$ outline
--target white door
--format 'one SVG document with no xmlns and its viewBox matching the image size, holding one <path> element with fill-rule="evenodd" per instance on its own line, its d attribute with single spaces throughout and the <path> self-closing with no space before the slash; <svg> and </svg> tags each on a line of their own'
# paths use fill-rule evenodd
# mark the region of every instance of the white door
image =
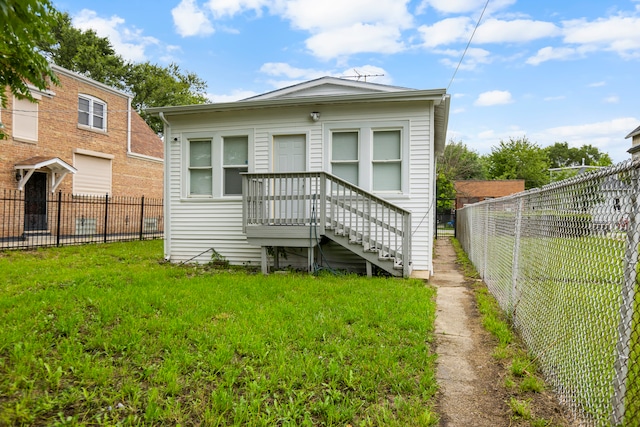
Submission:
<svg viewBox="0 0 640 427">
<path fill-rule="evenodd" d="M 274 172 L 301 172 L 306 171 L 306 135 L 279 135 L 274 137 L 274 146 L 275 150 L 274 161 Z"/>
<path fill-rule="evenodd" d="M 307 204 L 304 197 L 307 178 L 292 176 L 277 180 L 274 184 L 275 202 L 274 210 L 277 216 L 276 222 L 283 224 L 298 224 L 307 222 Z M 276 135 L 274 139 L 274 172 L 306 172 L 306 135 Z"/>
</svg>

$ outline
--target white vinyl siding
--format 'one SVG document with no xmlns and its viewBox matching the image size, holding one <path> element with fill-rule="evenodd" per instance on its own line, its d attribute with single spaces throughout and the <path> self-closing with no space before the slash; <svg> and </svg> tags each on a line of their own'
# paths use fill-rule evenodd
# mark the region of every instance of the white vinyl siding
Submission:
<svg viewBox="0 0 640 427">
<path fill-rule="evenodd" d="M 25 99 L 19 99 L 14 97 L 13 104 L 13 119 L 12 134 L 14 139 L 31 142 L 37 142 L 38 138 L 38 103 Z M 33 95 L 37 100 L 40 97 Z"/>
<path fill-rule="evenodd" d="M 238 197 L 215 197 L 216 187 L 222 192 L 222 184 L 216 184 L 216 165 L 214 168 L 214 198 L 189 199 L 185 186 L 188 180 L 185 168 L 188 163 L 188 152 L 185 148 L 189 137 L 213 138 L 214 166 L 216 152 L 215 144 L 220 135 L 249 135 L 249 172 L 272 172 L 275 164 L 274 136 L 290 134 L 304 134 L 306 138 L 306 171 L 332 171 L 332 152 L 331 141 L 333 132 L 359 132 L 358 185 L 368 191 L 372 189 L 373 131 L 400 131 L 402 161 L 401 192 L 389 191 L 377 193 L 386 199 L 412 212 L 412 270 L 432 270 L 431 250 L 433 239 L 433 229 L 429 208 L 435 195 L 433 185 L 433 125 L 432 110 L 427 106 L 373 103 L 356 109 L 351 105 L 326 106 L 318 109 L 321 113 L 321 120 L 313 123 L 309 118 L 309 111 L 296 107 L 267 111 L 227 112 L 198 115 L 175 116 L 169 119 L 172 125 L 169 141 L 176 136 L 180 142 L 169 142 L 166 151 L 169 176 L 165 192 L 170 208 L 167 223 L 168 235 L 166 255 L 172 262 L 193 261 L 206 263 L 211 260 L 209 248 L 213 248 L 233 264 L 258 266 L 260 262 L 260 248 L 248 244 L 242 229 L 242 200 Z M 346 252 L 339 248 L 323 247 L 329 263 L 337 259 L 347 264 Z M 306 263 L 306 254 L 301 257 L 289 257 L 288 264 L 299 258 Z M 218 156 L 224 155 L 221 147 Z"/>
<path fill-rule="evenodd" d="M 74 167 L 78 170 L 73 176 L 73 193 L 77 195 L 100 195 L 111 194 L 112 190 L 112 160 L 108 158 L 94 156 L 75 153 L 74 156 Z"/>
<path fill-rule="evenodd" d="M 248 136 L 227 136 L 223 138 L 223 166 L 224 196 L 235 195 L 242 195 L 242 186 L 241 173 L 248 171 Z"/>
<path fill-rule="evenodd" d="M 359 182 L 358 176 L 359 172 L 358 164 L 359 160 L 359 134 L 354 130 L 349 132 L 333 132 L 331 140 L 331 173 L 357 186 Z"/>
<path fill-rule="evenodd" d="M 373 191 L 401 191 L 402 175 L 402 163 L 401 134 L 400 130 L 386 130 L 382 131 L 373 131 L 373 163 L 372 167 L 373 181 Z"/>
<path fill-rule="evenodd" d="M 79 95 L 78 100 L 78 125 L 98 130 L 106 131 L 106 112 L 107 108 L 106 103 L 99 99 L 88 95 Z"/>
</svg>

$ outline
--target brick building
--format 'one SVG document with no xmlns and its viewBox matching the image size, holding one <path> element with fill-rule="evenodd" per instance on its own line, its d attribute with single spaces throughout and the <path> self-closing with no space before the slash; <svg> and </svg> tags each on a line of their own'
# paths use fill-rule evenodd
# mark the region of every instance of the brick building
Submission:
<svg viewBox="0 0 640 427">
<path fill-rule="evenodd" d="M 60 80 L 60 85 L 54 85 L 44 92 L 33 88 L 32 94 L 39 101 L 35 103 L 9 96 L 7 108 L 0 111 L 0 120 L 4 127 L 5 139 L 0 141 L 0 188 L 36 191 L 42 191 L 43 182 L 48 191 L 61 191 L 78 195 L 82 194 L 162 197 L 163 169 L 163 145 L 161 140 L 130 107 L 130 95 L 60 67 L 53 65 L 53 69 Z"/>
<path fill-rule="evenodd" d="M 476 203 L 486 199 L 502 197 L 524 191 L 525 187 L 525 180 L 462 180 L 453 182 L 456 193 L 456 203 L 455 208 L 460 209 L 466 204 Z"/>
<path fill-rule="evenodd" d="M 61 83 L 43 91 L 32 88 L 32 94 L 37 102 L 19 99 L 9 94 L 6 109 L 0 109 L 0 118 L 5 136 L 0 142 L 0 191 L 11 196 L 4 196 L 2 200 L 24 204 L 24 208 L 12 208 L 13 214 L 5 209 L 0 214 L 0 224 L 6 228 L 9 223 L 19 223 L 19 229 L 51 231 L 52 208 L 46 205 L 53 193 L 62 192 L 79 200 L 85 196 L 125 196 L 161 199 L 163 194 L 163 142 L 131 107 L 131 96 L 123 92 L 58 66 L 51 65 Z"/>
</svg>

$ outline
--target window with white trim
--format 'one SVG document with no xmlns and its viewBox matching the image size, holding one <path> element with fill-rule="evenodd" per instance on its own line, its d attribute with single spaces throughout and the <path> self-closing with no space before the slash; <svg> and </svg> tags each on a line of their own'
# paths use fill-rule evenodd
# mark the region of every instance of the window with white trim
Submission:
<svg viewBox="0 0 640 427">
<path fill-rule="evenodd" d="M 194 140 L 189 140 L 189 164 L 188 169 L 189 173 L 188 180 L 189 196 L 212 196 L 213 182 L 212 151 L 212 143 L 211 139 L 196 139 Z"/>
<path fill-rule="evenodd" d="M 184 172 L 183 181 L 182 197 L 197 199 L 229 197 L 237 197 L 242 195 L 242 174 L 248 172 L 251 164 L 253 135 L 251 131 L 226 131 L 222 132 L 197 132 L 181 134 L 182 140 L 187 142 L 182 146 Z"/>
<path fill-rule="evenodd" d="M 359 133 L 356 131 L 333 131 L 331 141 L 331 173 L 355 185 L 358 185 L 359 179 Z"/>
<path fill-rule="evenodd" d="M 78 96 L 78 124 L 92 129 L 106 131 L 106 118 L 107 106 L 105 102 L 97 98 L 83 94 Z"/>
<path fill-rule="evenodd" d="M 241 173 L 248 172 L 248 136 L 226 136 L 222 138 L 223 144 L 223 186 L 224 190 L 223 193 L 225 196 L 234 195 L 242 195 L 242 182 Z"/>
<path fill-rule="evenodd" d="M 373 132 L 373 155 L 372 164 L 373 186 L 374 191 L 402 191 L 402 157 L 401 130 L 378 130 Z"/>
<path fill-rule="evenodd" d="M 410 154 L 409 139 L 409 130 L 410 124 L 408 120 L 389 120 L 387 121 L 362 121 L 325 123 L 324 136 L 329 145 L 325 160 L 325 168 L 333 174 L 370 192 L 406 195 L 410 193 L 409 182 Z"/>
</svg>

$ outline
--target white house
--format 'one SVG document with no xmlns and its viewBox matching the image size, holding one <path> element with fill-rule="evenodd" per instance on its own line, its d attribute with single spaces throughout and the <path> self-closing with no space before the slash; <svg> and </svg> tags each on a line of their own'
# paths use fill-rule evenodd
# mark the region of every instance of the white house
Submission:
<svg viewBox="0 0 640 427">
<path fill-rule="evenodd" d="M 450 98 L 445 89 L 418 90 L 329 77 L 324 77 L 236 102 L 149 109 L 165 122 L 165 257 L 172 262 L 209 262 L 214 251 L 233 264 L 261 264 L 265 273 L 272 254 L 274 263 L 283 260 L 277 254 L 286 254 L 286 264 L 311 268 L 322 267 L 368 272 L 378 268 L 399 276 L 414 274 L 428 277 L 432 270 L 432 247 L 435 219 L 435 157 L 444 150 L 448 119 Z"/>
</svg>

